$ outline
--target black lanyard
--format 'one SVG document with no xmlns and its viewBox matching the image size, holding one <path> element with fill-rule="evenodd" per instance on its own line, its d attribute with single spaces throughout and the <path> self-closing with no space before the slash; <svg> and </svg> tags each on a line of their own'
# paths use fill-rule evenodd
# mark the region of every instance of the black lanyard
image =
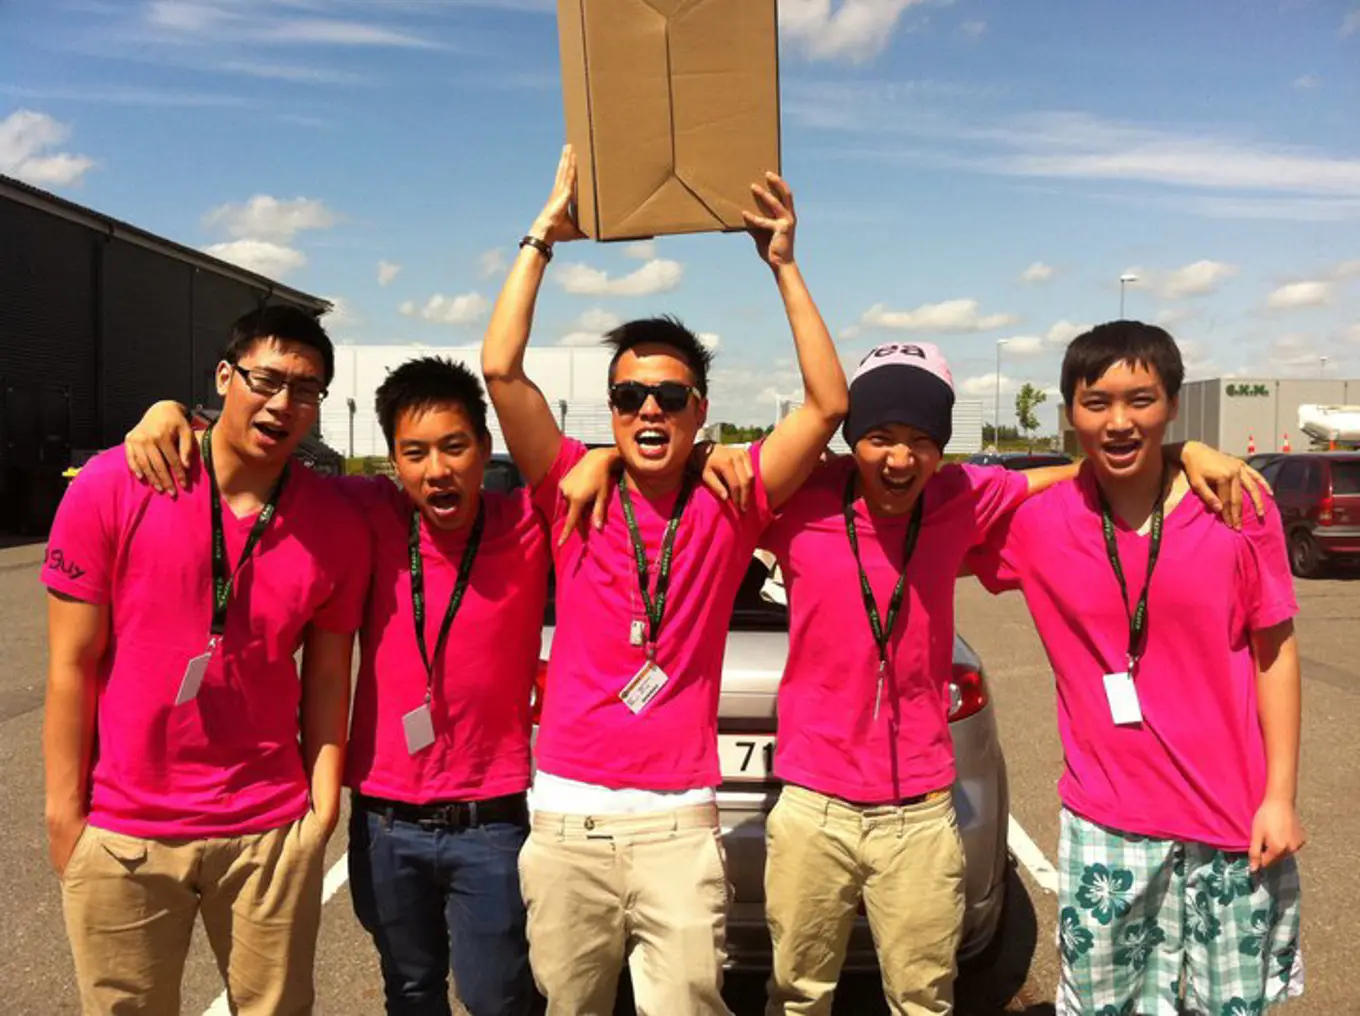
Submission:
<svg viewBox="0 0 1360 1016">
<path fill-rule="evenodd" d="M 854 515 L 856 473 L 851 471 L 846 483 L 843 500 L 843 510 L 847 535 L 857 566 L 864 605 L 879 657 L 878 681 L 874 714 L 877 718 L 888 657 L 888 646 L 905 596 L 907 568 L 917 546 L 924 513 L 924 490 L 918 497 L 909 522 L 906 537 L 902 570 L 891 596 L 885 625 L 880 617 L 872 589 L 861 559 Z"/>
<path fill-rule="evenodd" d="M 436 640 L 433 657 L 428 653 L 425 637 L 425 602 L 422 557 L 420 551 L 420 512 L 417 508 L 412 512 L 408 543 L 410 562 L 412 607 L 416 639 L 427 674 L 426 703 L 430 702 L 433 683 L 434 665 L 445 645 L 453 622 L 460 608 L 470 582 L 471 570 L 481 542 L 485 519 L 485 501 L 479 503 L 477 515 L 467 540 L 460 563 L 458 575 Z"/>
<path fill-rule="evenodd" d="M 270 524 L 275 514 L 288 473 L 287 463 L 275 484 L 266 503 L 259 513 L 250 531 L 235 570 L 228 571 L 226 545 L 220 492 L 214 471 L 211 438 L 213 425 L 209 425 L 202 440 L 202 452 L 205 470 L 209 478 L 212 533 L 212 570 L 214 591 L 211 630 L 214 642 L 225 633 L 228 606 L 236 576 L 249 558 Z"/>
<path fill-rule="evenodd" d="M 1149 595 L 1153 574 L 1160 552 L 1163 534 L 1164 508 L 1161 490 L 1151 516 L 1148 564 L 1144 587 L 1135 607 L 1131 612 L 1126 578 L 1123 570 L 1116 539 L 1116 529 L 1112 511 L 1103 493 L 1098 490 L 1102 516 L 1102 526 L 1107 553 L 1119 586 L 1129 624 L 1129 635 L 1127 653 L 1128 668 L 1131 678 L 1136 663 L 1140 656 L 1147 625 Z"/>
<path fill-rule="evenodd" d="M 693 488 L 692 479 L 687 475 L 676 498 L 663 540 L 658 565 L 655 599 L 649 594 L 649 578 L 646 549 L 641 536 L 626 481 L 620 482 L 618 488 L 620 500 L 635 554 L 640 590 L 649 623 L 648 656 L 653 656 L 664 617 L 665 606 L 673 556 L 674 543 L 680 520 Z"/>
</svg>

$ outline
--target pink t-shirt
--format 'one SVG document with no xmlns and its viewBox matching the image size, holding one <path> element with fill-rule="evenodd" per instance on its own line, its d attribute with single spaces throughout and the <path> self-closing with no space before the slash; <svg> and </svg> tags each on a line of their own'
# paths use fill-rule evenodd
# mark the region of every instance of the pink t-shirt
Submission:
<svg viewBox="0 0 1360 1016">
<path fill-rule="evenodd" d="M 584 536 L 577 529 L 556 555 L 556 627 L 536 747 L 537 767 L 552 775 L 614 788 L 677 791 L 715 786 L 720 782 L 716 724 L 727 629 L 737 592 L 770 514 L 765 489 L 759 478 L 759 445 L 751 450 L 756 469 L 755 502 L 742 514 L 697 483 L 677 529 L 668 598 L 657 650 L 657 662 L 670 679 L 637 715 L 618 696 L 645 663 L 645 649 L 630 644 L 631 623 L 646 619 L 631 540 L 617 495 L 610 499 L 605 529 Z M 649 580 L 655 590 L 657 559 L 677 494 L 651 501 L 634 492 L 633 503 L 649 563 Z M 557 483 L 586 453 L 583 444 L 565 438 L 556 464 L 534 492 L 541 509 L 553 519 L 554 546 L 564 518 Z"/>
<path fill-rule="evenodd" d="M 915 552 L 908 566 L 905 598 L 891 638 L 879 717 L 873 718 L 879 659 L 862 596 L 858 571 L 845 528 L 842 496 L 855 459 L 846 456 L 823 465 L 781 511 L 760 542 L 779 558 L 790 603 L 790 653 L 778 696 L 779 713 L 775 771 L 782 780 L 857 803 L 882 804 L 949 787 L 956 773 L 948 725 L 949 690 L 953 659 L 955 579 L 965 555 L 1027 495 L 1025 475 L 998 468 L 946 465 L 925 486 L 922 524 Z M 890 599 L 902 569 L 909 518 L 872 515 L 860 498 L 854 508 L 861 555 L 882 623 L 886 624 Z"/>
<path fill-rule="evenodd" d="M 111 608 L 110 644 L 98 667 L 97 741 L 91 785 L 90 823 L 105 829 L 146 838 L 193 838 L 231 836 L 270 830 L 301 817 L 308 805 L 308 788 L 299 741 L 301 688 L 295 658 L 309 623 L 332 632 L 351 633 L 360 626 L 369 574 L 369 536 L 357 509 L 323 478 L 295 461 L 270 526 L 237 576 L 222 643 L 211 658 L 196 698 L 174 705 L 189 660 L 206 652 L 212 609 L 210 491 L 200 458 L 188 470 L 189 487 L 176 499 L 156 494 L 129 474 L 121 445 L 95 456 L 73 481 L 57 512 L 41 577 L 50 590 Z M 235 567 L 256 516 L 237 518 L 223 502 L 224 535 L 229 564 Z"/>
<path fill-rule="evenodd" d="M 1263 798 L 1266 774 L 1264 744 L 1257 711 L 1256 672 L 1250 633 L 1284 622 L 1297 612 L 1279 514 L 1272 501 L 1263 521 L 1248 510 L 1240 534 L 1225 525 L 1191 492 L 1166 516 L 1161 550 L 1149 596 L 1146 650 L 1136 673 L 1136 688 L 1144 720 L 1141 725 L 1114 725 L 1102 675 L 1126 670 L 1128 618 L 1104 543 L 1094 475 L 1088 466 L 1076 480 L 1059 484 L 1022 506 L 971 561 L 979 578 L 992 591 L 1022 589 L 1057 680 L 1059 728 L 1066 759 L 1059 791 L 1067 808 L 1093 822 L 1131 834 L 1202 843 L 1234 852 L 1248 849 L 1252 819 Z M 1118 547 L 1133 606 L 1146 581 L 1149 540 L 1116 521 Z"/>
<path fill-rule="evenodd" d="M 427 676 L 414 632 L 408 543 L 412 502 L 387 478 L 353 478 L 342 480 L 343 489 L 362 506 L 374 536 L 373 577 L 361 641 L 361 656 L 346 771 L 346 785 L 372 796 L 420 804 L 440 800 L 478 800 L 525 791 L 530 779 L 530 693 L 539 657 L 549 564 L 546 526 L 524 489 L 510 494 L 484 493 L 485 527 L 470 582 L 443 652 L 434 658 L 435 674 L 431 707 L 435 742 L 412 756 L 408 749 L 401 717 L 423 704 Z M 422 521 L 421 542 L 426 602 L 425 637 L 427 651 L 433 654 L 471 527 L 444 533 Z"/>
</svg>

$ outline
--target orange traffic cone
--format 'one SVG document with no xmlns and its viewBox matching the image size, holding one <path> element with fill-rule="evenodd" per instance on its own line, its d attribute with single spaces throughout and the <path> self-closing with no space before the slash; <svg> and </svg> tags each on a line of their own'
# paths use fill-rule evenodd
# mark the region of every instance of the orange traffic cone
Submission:
<svg viewBox="0 0 1360 1016">
<path fill-rule="evenodd" d="M 1292 451 L 1288 433 L 1284 432 L 1282 440 L 1281 449 L 1282 453 L 1289 453 Z"/>
<path fill-rule="evenodd" d="M 1247 454 L 1251 455 L 1256 453 L 1256 446 L 1253 434 L 1249 433 L 1247 445 Z"/>
</svg>

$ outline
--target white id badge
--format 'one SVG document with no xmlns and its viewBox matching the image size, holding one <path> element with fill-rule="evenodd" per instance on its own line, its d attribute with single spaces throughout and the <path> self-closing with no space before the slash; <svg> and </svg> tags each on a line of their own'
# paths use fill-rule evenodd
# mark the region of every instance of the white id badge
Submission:
<svg viewBox="0 0 1360 1016">
<path fill-rule="evenodd" d="M 1104 683 L 1113 721 L 1117 725 L 1136 725 L 1142 723 L 1143 717 L 1134 682 L 1129 672 L 1104 674 Z"/>
<path fill-rule="evenodd" d="M 641 713 L 667 683 L 669 679 L 667 674 L 653 661 L 648 661 L 624 687 L 618 696 L 635 715 Z"/>
<path fill-rule="evenodd" d="M 178 692 L 174 702 L 176 706 L 192 701 L 197 695 L 202 685 L 207 668 L 213 656 L 217 644 L 213 641 L 206 652 L 189 660 Z"/>
<path fill-rule="evenodd" d="M 414 755 L 431 745 L 435 739 L 433 728 L 431 708 L 427 702 L 403 715 L 402 720 L 409 755 Z"/>
</svg>

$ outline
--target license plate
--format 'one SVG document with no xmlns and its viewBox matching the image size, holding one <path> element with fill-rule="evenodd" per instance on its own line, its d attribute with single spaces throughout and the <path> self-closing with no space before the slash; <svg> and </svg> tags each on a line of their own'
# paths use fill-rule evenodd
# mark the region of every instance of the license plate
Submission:
<svg viewBox="0 0 1360 1016">
<path fill-rule="evenodd" d="M 768 782 L 773 780 L 773 762 L 776 738 L 772 735 L 756 735 L 732 734 L 719 736 L 720 767 L 724 782 Z"/>
</svg>

